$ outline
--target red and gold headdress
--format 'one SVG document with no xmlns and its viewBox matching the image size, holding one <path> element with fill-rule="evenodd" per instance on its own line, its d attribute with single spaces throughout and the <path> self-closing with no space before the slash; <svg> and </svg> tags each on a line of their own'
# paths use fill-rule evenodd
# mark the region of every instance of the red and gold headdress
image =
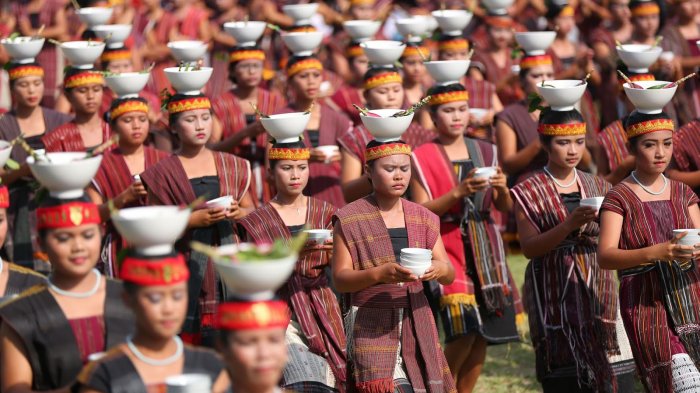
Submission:
<svg viewBox="0 0 700 393">
<path fill-rule="evenodd" d="M 287 68 L 287 77 L 290 78 L 300 72 L 311 69 L 315 69 L 321 71 L 323 70 L 323 65 L 318 59 L 314 58 L 308 58 L 295 63 Z"/>
<path fill-rule="evenodd" d="M 490 15 L 485 18 L 485 23 L 490 26 L 499 28 L 503 28 L 508 29 L 513 27 L 514 23 L 513 19 L 507 15 Z"/>
<path fill-rule="evenodd" d="M 552 136 L 561 136 L 586 135 L 586 123 L 570 123 L 566 124 L 538 124 L 538 132 L 543 135 Z"/>
<path fill-rule="evenodd" d="M 117 49 L 105 49 L 100 58 L 101 62 L 108 62 L 122 60 L 132 60 L 132 54 L 130 50 L 126 47 L 122 47 Z"/>
<path fill-rule="evenodd" d="M 118 104 L 116 107 L 115 107 L 110 110 L 110 119 L 113 120 L 126 113 L 133 112 L 142 112 L 148 114 L 149 110 L 148 105 L 144 102 L 140 100 L 136 99 L 128 99 Z"/>
<path fill-rule="evenodd" d="M 558 15 L 558 16 L 565 17 L 573 16 L 575 15 L 575 11 L 573 7 L 569 5 L 565 5 L 560 11 Z"/>
<path fill-rule="evenodd" d="M 670 119 L 666 118 L 657 119 L 644 121 L 634 124 L 626 126 L 626 132 L 628 139 L 632 138 L 648 133 L 658 131 L 675 131 L 675 126 L 674 122 Z"/>
<path fill-rule="evenodd" d="M 5 208 L 5 209 L 9 208 L 10 203 L 9 198 L 9 191 L 7 186 L 2 185 L 1 187 L 0 185 L 0 208 Z"/>
<path fill-rule="evenodd" d="M 318 30 L 313 26 L 309 25 L 306 25 L 302 26 L 295 26 L 289 29 L 288 32 L 293 33 L 306 33 L 315 32 Z"/>
<path fill-rule="evenodd" d="M 391 83 L 397 83 L 401 84 L 403 81 L 401 76 L 398 72 L 394 71 L 389 71 L 382 73 L 378 74 L 367 79 L 364 83 L 364 89 L 367 90 Z"/>
<path fill-rule="evenodd" d="M 658 4 L 652 0 L 648 2 L 642 2 L 635 5 L 631 5 L 631 12 L 633 17 L 645 16 L 654 15 L 660 15 L 660 8 Z"/>
<path fill-rule="evenodd" d="M 549 65 L 553 65 L 553 62 L 551 56 L 547 54 L 542 55 L 538 55 L 530 56 L 527 55 L 521 59 L 520 64 L 520 69 L 528 69 L 533 68 L 538 66 Z"/>
<path fill-rule="evenodd" d="M 407 45 L 403 52 L 401 57 L 404 58 L 410 56 L 418 56 L 422 58 L 428 58 L 430 54 L 430 50 L 426 47 L 421 45 L 422 46 Z"/>
<path fill-rule="evenodd" d="M 628 79 L 632 82 L 647 81 L 654 81 L 656 80 L 654 75 L 652 74 L 642 73 L 644 74 L 634 74 L 628 75 Z M 623 85 L 627 82 L 622 77 L 618 75 L 618 81 Z"/>
<path fill-rule="evenodd" d="M 266 301 L 232 302 L 223 303 L 219 305 L 217 327 L 222 330 L 248 330 L 274 328 L 286 328 L 290 320 L 290 312 L 286 302 L 279 300 L 268 300 Z"/>
<path fill-rule="evenodd" d="M 64 81 L 64 89 L 74 88 L 95 84 L 104 85 L 104 78 L 102 74 L 96 71 L 90 70 L 86 70 L 73 75 L 67 77 Z"/>
<path fill-rule="evenodd" d="M 375 5 L 375 0 L 351 0 L 350 2 L 351 6 L 367 5 L 371 5 L 371 6 Z"/>
<path fill-rule="evenodd" d="M 200 96 L 193 96 L 193 97 L 177 100 L 172 101 L 168 102 L 167 106 L 167 110 L 169 114 L 174 114 L 186 111 L 202 109 L 211 109 L 211 103 L 208 97 Z"/>
<path fill-rule="evenodd" d="M 469 97 L 468 93 L 465 89 L 464 91 L 453 91 L 435 94 L 430 96 L 429 106 L 437 106 L 448 103 L 462 101 L 468 101 Z"/>
<path fill-rule="evenodd" d="M 89 202 L 80 202 L 76 201 L 63 204 L 57 206 L 45 207 L 39 207 L 36 212 L 38 221 L 37 226 L 37 230 L 64 228 L 68 228 L 91 224 L 100 224 L 101 221 L 97 205 Z"/>
<path fill-rule="evenodd" d="M 265 51 L 258 49 L 238 49 L 240 50 L 235 50 L 231 52 L 229 59 L 231 63 L 233 63 L 245 60 L 258 60 L 265 61 Z"/>
<path fill-rule="evenodd" d="M 346 47 L 345 54 L 347 58 L 351 58 L 358 57 L 364 55 L 364 50 L 356 43 L 352 43 L 354 44 L 351 44 Z"/>
<path fill-rule="evenodd" d="M 33 76 L 44 77 L 44 70 L 41 66 L 34 64 L 28 64 L 26 65 L 22 65 L 12 66 L 8 71 L 9 76 L 9 80 L 12 81 L 25 77 Z"/>
<path fill-rule="evenodd" d="M 369 162 L 381 158 L 399 154 L 404 154 L 410 156 L 412 151 L 410 146 L 402 142 L 397 142 L 393 143 L 389 143 L 376 146 L 366 149 L 365 154 L 365 162 Z"/>
<path fill-rule="evenodd" d="M 287 148 L 283 147 L 271 147 L 268 152 L 268 159 L 271 160 L 293 160 L 291 161 L 308 160 L 310 157 L 310 149 L 306 148 L 292 147 Z"/>
<path fill-rule="evenodd" d="M 467 51 L 469 48 L 469 42 L 465 38 L 461 37 L 455 37 L 451 39 L 444 40 L 438 41 L 438 50 L 442 52 L 449 51 Z"/>
<path fill-rule="evenodd" d="M 120 272 L 120 279 L 126 282 L 144 286 L 151 286 L 170 285 L 188 281 L 190 273 L 182 253 L 166 257 L 147 259 L 134 256 L 128 256 L 123 260 Z"/>
</svg>

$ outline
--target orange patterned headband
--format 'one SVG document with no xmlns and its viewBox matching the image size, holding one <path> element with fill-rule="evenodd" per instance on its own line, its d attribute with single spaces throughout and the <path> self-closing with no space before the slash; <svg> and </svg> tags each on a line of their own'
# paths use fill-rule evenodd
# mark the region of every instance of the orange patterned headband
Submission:
<svg viewBox="0 0 700 393">
<path fill-rule="evenodd" d="M 174 114 L 186 111 L 202 109 L 211 109 L 211 103 L 208 97 L 194 97 L 190 98 L 171 102 L 167 104 L 167 110 L 169 114 Z"/>
<path fill-rule="evenodd" d="M 423 46 L 407 46 L 401 56 L 403 58 L 410 56 L 418 56 L 422 58 L 426 58 L 429 56 L 430 52 L 428 48 Z"/>
<path fill-rule="evenodd" d="M 675 126 L 673 121 L 669 119 L 657 119 L 655 120 L 650 120 L 631 125 L 627 127 L 626 131 L 628 139 L 642 135 L 648 133 L 658 131 L 675 131 Z"/>
<path fill-rule="evenodd" d="M 130 50 L 125 48 L 119 50 L 109 51 L 105 51 L 101 56 L 101 62 L 108 62 L 122 60 L 132 60 L 132 54 Z"/>
<path fill-rule="evenodd" d="M 20 66 L 11 68 L 8 73 L 9 75 L 9 80 L 12 81 L 25 77 L 33 76 L 44 77 L 44 71 L 42 67 L 35 65 L 27 65 L 25 66 Z"/>
<path fill-rule="evenodd" d="M 257 49 L 252 49 L 250 50 L 238 50 L 231 52 L 229 59 L 231 63 L 237 62 L 245 60 L 258 60 L 265 61 L 265 55 L 264 51 Z"/>
<path fill-rule="evenodd" d="M 103 85 L 104 83 L 104 78 L 102 74 L 98 72 L 92 71 L 86 71 L 73 75 L 68 78 L 64 80 L 64 89 L 75 88 L 94 84 Z"/>
<path fill-rule="evenodd" d="M 143 259 L 131 256 L 127 256 L 122 263 L 119 278 L 126 282 L 144 286 L 151 286 L 170 285 L 188 281 L 190 273 L 182 253 L 175 256 L 155 259 Z"/>
<path fill-rule="evenodd" d="M 364 83 L 364 89 L 368 90 L 384 85 L 392 83 L 397 83 L 401 84 L 403 81 L 401 76 L 398 72 L 392 71 L 390 72 L 382 73 L 374 76 L 368 79 Z"/>
<path fill-rule="evenodd" d="M 248 330 L 272 328 L 286 328 L 289 323 L 290 317 L 290 312 L 286 302 L 278 300 L 271 300 L 267 301 L 245 302 L 231 302 L 219 304 L 218 313 L 217 327 L 222 330 Z"/>
<path fill-rule="evenodd" d="M 3 185 L 4 186 L 0 186 L 0 208 L 9 208 L 10 203 L 9 200 L 9 191 L 7 187 Z"/>
<path fill-rule="evenodd" d="M 37 226 L 37 230 L 64 228 L 68 228 L 91 224 L 100 224 L 101 221 L 97 205 L 87 202 L 72 202 L 64 204 L 50 207 L 39 207 L 36 211 L 38 221 Z"/>
<path fill-rule="evenodd" d="M 528 69 L 533 68 L 538 66 L 549 65 L 553 65 L 552 59 L 550 55 L 539 55 L 535 56 L 526 56 L 521 59 L 520 64 L 521 69 Z"/>
<path fill-rule="evenodd" d="M 502 28 L 509 28 L 513 27 L 513 21 L 510 17 L 490 16 L 485 18 L 485 20 L 486 24 L 493 27 Z"/>
<path fill-rule="evenodd" d="M 412 150 L 410 146 L 404 143 L 396 142 L 398 143 L 394 143 L 384 144 L 366 149 L 365 154 L 365 162 L 369 162 L 381 158 L 399 154 L 411 155 Z"/>
<path fill-rule="evenodd" d="M 149 113 L 149 109 L 147 104 L 139 100 L 128 100 L 123 102 L 116 107 L 110 111 L 110 119 L 115 120 L 120 116 L 126 113 L 133 112 L 142 112 L 147 114 Z"/>
<path fill-rule="evenodd" d="M 293 160 L 291 161 L 308 160 L 310 157 L 310 149 L 306 148 L 273 148 L 275 147 L 269 149 L 268 156 L 268 160 Z"/>
<path fill-rule="evenodd" d="M 655 76 L 652 74 L 639 74 L 637 75 L 632 75 L 628 76 L 628 78 L 631 82 L 646 81 L 655 81 Z M 621 77 L 617 78 L 620 80 L 622 84 L 626 83 L 626 81 Z"/>
<path fill-rule="evenodd" d="M 658 4 L 654 2 L 647 2 L 640 5 L 636 7 L 632 8 L 631 12 L 633 17 L 644 16 L 656 15 L 660 14 L 660 8 Z"/>
<path fill-rule="evenodd" d="M 574 16 L 575 13 L 574 8 L 569 5 L 568 5 L 564 7 L 563 7 L 559 13 L 559 16 L 565 17 Z"/>
<path fill-rule="evenodd" d="M 538 132 L 543 135 L 552 136 L 565 136 L 582 135 L 586 134 L 586 123 L 570 123 L 568 124 L 538 124 Z"/>
<path fill-rule="evenodd" d="M 351 45 L 353 46 L 348 46 L 345 51 L 345 53 L 346 57 L 351 58 L 358 57 L 364 55 L 364 50 L 358 45 Z"/>
<path fill-rule="evenodd" d="M 375 0 L 351 0 L 350 2 L 351 6 L 368 5 L 373 5 L 375 4 Z"/>
<path fill-rule="evenodd" d="M 311 69 L 315 69 L 321 71 L 323 70 L 323 65 L 318 59 L 314 58 L 302 60 L 294 64 L 287 69 L 287 77 L 290 78 L 300 72 Z"/>
<path fill-rule="evenodd" d="M 448 92 L 431 95 L 429 103 L 430 106 L 437 106 L 448 103 L 462 101 L 468 102 L 469 96 L 467 91 L 451 91 L 453 92 Z"/>
<path fill-rule="evenodd" d="M 448 40 L 444 41 L 439 41 L 438 46 L 439 51 L 465 51 L 469 49 L 469 44 L 467 40 L 463 38 L 457 38 Z"/>
</svg>

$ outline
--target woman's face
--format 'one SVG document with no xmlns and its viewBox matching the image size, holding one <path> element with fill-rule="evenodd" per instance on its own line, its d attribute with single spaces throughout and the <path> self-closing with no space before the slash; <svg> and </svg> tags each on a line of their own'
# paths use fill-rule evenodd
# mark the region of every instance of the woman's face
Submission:
<svg viewBox="0 0 700 393">
<path fill-rule="evenodd" d="M 0 208 L 0 246 L 1 248 L 4 244 L 6 239 L 8 229 L 7 214 L 7 210 L 4 208 Z"/>
<path fill-rule="evenodd" d="M 198 109 L 186 111 L 180 114 L 175 123 L 175 129 L 178 134 L 183 145 L 196 146 L 204 146 L 208 141 L 211 135 L 213 126 L 213 121 L 211 113 L 209 109 Z"/>
<path fill-rule="evenodd" d="M 350 12 L 352 19 L 363 20 L 375 20 L 375 15 L 374 6 L 370 4 L 363 4 L 359 5 L 354 5 L 350 7 Z"/>
<path fill-rule="evenodd" d="M 38 76 L 28 76 L 16 80 L 13 84 L 12 92 L 13 94 L 13 102 L 16 106 L 33 108 L 39 106 L 43 97 L 44 91 L 44 85 L 43 78 Z"/>
<path fill-rule="evenodd" d="M 88 274 L 95 266 L 100 255 L 101 247 L 101 238 L 100 227 L 96 224 L 89 224 L 76 227 L 48 230 L 42 240 L 42 248 L 47 254 L 55 273 L 72 277 L 82 277 Z"/>
<path fill-rule="evenodd" d="M 237 0 L 216 0 L 216 6 L 219 11 L 226 11 L 231 9 L 237 4 Z"/>
<path fill-rule="evenodd" d="M 536 85 L 548 80 L 554 80 L 554 71 L 552 65 L 539 65 L 528 70 L 525 75 L 523 79 L 523 87 L 526 93 L 529 94 L 533 92 L 537 92 Z"/>
<path fill-rule="evenodd" d="M 402 84 L 397 82 L 377 86 L 377 87 L 365 91 L 365 98 L 369 107 L 372 109 L 399 109 L 402 107 L 404 98 L 404 90 Z"/>
<path fill-rule="evenodd" d="M 659 13 L 652 15 L 648 15 L 636 16 L 632 18 L 633 26 L 634 24 L 635 31 L 639 36 L 648 38 L 655 36 L 659 27 L 660 21 Z"/>
<path fill-rule="evenodd" d="M 74 110 L 74 111 L 92 115 L 98 112 L 102 101 L 103 91 L 103 86 L 98 84 L 92 84 L 90 85 L 82 86 L 71 89 L 67 94 L 67 96 Z"/>
<path fill-rule="evenodd" d="M 350 66 L 354 76 L 358 79 L 362 78 L 369 68 L 369 61 L 366 55 L 360 55 L 350 59 Z"/>
<path fill-rule="evenodd" d="M 455 137 L 464 135 L 466 128 L 469 123 L 469 109 L 467 101 L 460 101 L 458 102 L 453 102 L 440 105 L 436 110 L 433 117 L 437 129 L 440 134 Z"/>
<path fill-rule="evenodd" d="M 693 19 L 697 15 L 700 10 L 700 0 L 685 0 L 687 1 L 679 2 L 678 7 L 679 13 L 687 19 Z"/>
<path fill-rule="evenodd" d="M 319 95 L 322 81 L 322 71 L 315 69 L 308 69 L 295 74 L 291 79 L 291 85 L 297 92 L 297 97 L 303 97 L 308 100 L 316 99 Z"/>
<path fill-rule="evenodd" d="M 134 71 L 133 62 L 129 59 L 122 59 L 116 60 L 111 61 L 107 64 L 106 71 L 113 73 L 126 73 Z"/>
<path fill-rule="evenodd" d="M 506 48 L 510 46 L 513 40 L 514 35 L 512 29 L 508 28 L 501 27 L 489 26 L 488 31 L 489 38 L 491 43 L 494 48 L 498 49 L 502 49 Z"/>
<path fill-rule="evenodd" d="M 188 299 L 187 286 L 186 281 L 175 285 L 149 286 L 140 287 L 132 294 L 127 294 L 125 298 L 127 306 L 134 312 L 138 329 L 161 338 L 171 338 L 179 333 L 186 316 Z"/>
<path fill-rule="evenodd" d="M 635 141 L 634 157 L 635 156 L 637 170 L 647 173 L 651 173 L 660 174 L 664 172 L 670 162 L 673 152 L 673 140 L 671 131 L 657 131 L 644 134 Z"/>
<path fill-rule="evenodd" d="M 262 80 L 263 74 L 263 61 L 252 59 L 247 60 L 243 60 L 236 63 L 233 67 L 234 74 L 237 85 L 241 85 L 242 87 L 253 88 L 259 86 Z"/>
<path fill-rule="evenodd" d="M 549 159 L 550 165 L 556 166 L 562 168 L 568 168 L 572 169 L 576 167 L 581 160 L 586 147 L 585 144 L 585 135 L 574 135 L 572 136 L 557 136 L 553 137 L 550 143 L 546 148 L 549 155 Z"/>
<path fill-rule="evenodd" d="M 614 20 L 618 22 L 629 21 L 631 18 L 631 12 L 629 6 L 629 0 L 611 0 L 610 6 L 610 10 Z"/>
<path fill-rule="evenodd" d="M 554 25 L 558 35 L 561 36 L 566 36 L 574 29 L 575 23 L 574 17 L 569 15 L 570 16 L 559 16 L 554 19 Z"/>
<path fill-rule="evenodd" d="M 287 361 L 287 348 L 285 336 L 285 328 L 275 328 L 238 331 L 228 333 L 228 344 L 222 351 L 225 362 L 234 386 L 241 386 L 241 390 L 252 391 L 269 391 L 278 384 Z"/>
<path fill-rule="evenodd" d="M 403 73 L 405 78 L 415 83 L 420 83 L 424 78 L 426 74 L 426 69 L 420 56 L 408 56 L 403 58 L 401 62 L 403 66 Z"/>
<path fill-rule="evenodd" d="M 296 161 L 292 160 L 279 160 L 273 168 L 269 170 L 274 182 L 277 192 L 292 196 L 296 196 L 300 195 L 308 183 L 309 175 L 308 160 L 300 160 Z"/>
<path fill-rule="evenodd" d="M 390 156 L 377 159 L 367 164 L 366 172 L 369 174 L 375 193 L 390 197 L 400 197 L 406 192 L 411 176 L 411 165 L 410 156 L 403 154 L 396 154 Z"/>
<path fill-rule="evenodd" d="M 138 146 L 143 144 L 148 136 L 149 126 L 148 114 L 141 112 L 133 111 L 135 112 L 128 112 L 118 117 L 114 123 L 114 128 L 116 133 L 119 134 L 120 142 L 130 146 Z"/>
</svg>

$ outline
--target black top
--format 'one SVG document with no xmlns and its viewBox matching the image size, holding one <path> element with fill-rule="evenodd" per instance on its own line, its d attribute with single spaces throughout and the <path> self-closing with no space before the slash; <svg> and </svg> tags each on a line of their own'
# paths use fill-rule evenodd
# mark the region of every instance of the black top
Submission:
<svg viewBox="0 0 700 393">
<path fill-rule="evenodd" d="M 472 169 L 475 167 L 473 161 L 469 159 L 464 160 L 457 160 L 451 161 L 454 167 L 456 172 L 457 178 L 460 182 L 464 180 Z"/>
<path fill-rule="evenodd" d="M 255 114 L 246 114 L 245 117 L 246 124 L 250 125 L 250 124 L 254 123 L 257 119 L 257 118 Z"/>
<path fill-rule="evenodd" d="M 318 129 L 315 130 L 307 130 L 307 131 L 309 138 L 309 142 L 313 148 L 319 147 L 320 133 Z"/>
<path fill-rule="evenodd" d="M 574 192 L 570 193 L 564 193 L 560 194 L 560 195 L 567 210 L 570 213 L 578 207 L 579 207 L 581 196 L 580 192 Z"/>
<path fill-rule="evenodd" d="M 300 225 L 287 226 L 288 229 L 292 236 L 294 236 L 303 230 L 304 226 L 304 224 L 300 224 Z"/>
<path fill-rule="evenodd" d="M 217 176 L 203 176 L 205 177 L 191 178 L 190 181 L 192 187 L 195 195 L 198 197 L 205 196 L 206 199 L 211 199 L 218 198 L 220 193 L 220 188 L 219 181 Z"/>
<path fill-rule="evenodd" d="M 391 240 L 392 248 L 398 263 L 400 259 L 401 249 L 408 248 L 408 236 L 406 228 L 390 228 L 388 229 Z"/>
<path fill-rule="evenodd" d="M 45 147 L 43 141 L 42 143 L 42 138 L 45 134 L 39 134 L 41 135 L 37 135 L 24 138 L 27 143 L 31 148 L 35 150 L 44 149 Z"/>
</svg>

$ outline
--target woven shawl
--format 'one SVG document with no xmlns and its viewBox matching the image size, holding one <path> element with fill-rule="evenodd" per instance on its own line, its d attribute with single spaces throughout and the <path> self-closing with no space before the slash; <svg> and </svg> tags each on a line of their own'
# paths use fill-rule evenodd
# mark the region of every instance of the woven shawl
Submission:
<svg viewBox="0 0 700 393">
<path fill-rule="evenodd" d="M 46 152 L 83 152 L 87 150 L 87 148 L 84 144 L 79 128 L 74 122 L 69 122 L 57 128 L 53 131 L 42 136 L 41 140 L 45 147 Z M 102 141 L 105 142 L 111 137 L 111 131 L 108 123 L 101 121 L 101 125 Z"/>
</svg>

